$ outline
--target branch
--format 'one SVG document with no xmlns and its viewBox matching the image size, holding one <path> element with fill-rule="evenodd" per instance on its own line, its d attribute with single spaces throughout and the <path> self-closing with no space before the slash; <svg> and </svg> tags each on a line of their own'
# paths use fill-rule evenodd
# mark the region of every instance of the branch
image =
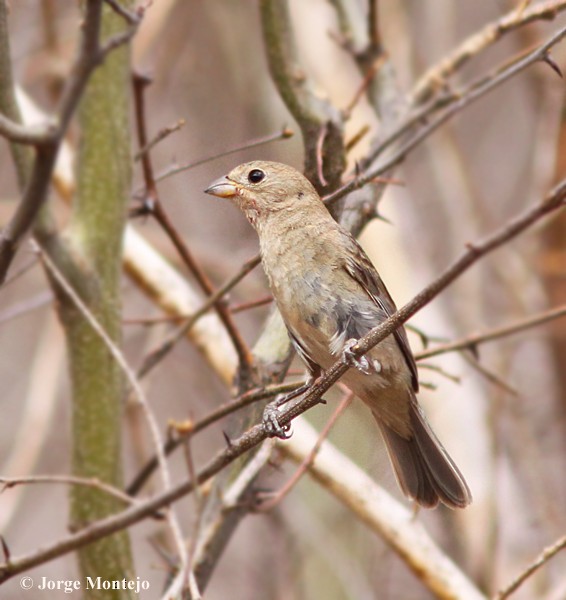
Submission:
<svg viewBox="0 0 566 600">
<path fill-rule="evenodd" d="M 335 192 L 324 197 L 324 201 L 328 204 L 333 203 L 352 191 L 363 187 L 397 164 L 403 161 L 407 154 L 438 129 L 453 116 L 495 88 L 533 64 L 540 61 L 544 61 L 550 49 L 561 41 L 566 35 L 566 27 L 563 27 L 543 44 L 531 52 L 510 64 L 499 69 L 490 75 L 479 79 L 462 92 L 448 94 L 442 98 L 441 105 L 449 105 L 438 115 L 381 163 L 372 168 L 368 168 L 360 175 L 345 184 Z M 417 112 L 408 116 L 406 122 L 401 123 L 379 146 L 379 154 L 409 129 L 408 124 L 412 125 L 430 114 L 431 110 L 436 110 L 439 103 L 435 103 L 428 107 L 416 110 Z M 372 162 L 377 156 L 376 152 L 363 163 Z"/>
<path fill-rule="evenodd" d="M 12 142 L 35 146 L 39 146 L 51 143 L 58 132 L 58 128 L 56 124 L 52 123 L 41 126 L 25 126 L 13 121 L 4 115 L 0 113 L 0 135 Z"/>
<path fill-rule="evenodd" d="M 138 502 L 136 499 L 119 489 L 96 478 L 89 478 L 65 475 L 37 475 L 25 477 L 14 477 L 10 478 L 4 477 L 0 477 L 0 483 L 4 486 L 0 493 L 11 488 L 21 485 L 40 484 L 60 484 L 85 486 L 99 490 L 120 500 L 128 505 Z"/>
<path fill-rule="evenodd" d="M 351 405 L 355 395 L 346 388 L 342 399 L 320 432 L 316 432 L 316 439 L 313 444 L 308 444 L 308 452 L 303 453 L 303 457 L 296 470 L 277 492 L 271 492 L 263 493 L 257 497 L 258 504 L 255 508 L 255 512 L 267 512 L 272 510 L 281 503 L 286 496 L 293 490 L 306 473 L 312 467 L 324 441 L 327 440 L 331 430 L 344 412 Z M 277 441 L 284 454 L 287 454 L 285 444 L 280 444 L 281 440 Z M 293 435 L 296 436 L 296 429 Z M 292 445 L 296 448 L 296 443 Z M 304 436 L 299 436 L 300 439 Z"/>
<path fill-rule="evenodd" d="M 554 308 L 536 315 L 515 322 L 511 324 L 473 335 L 427 350 L 425 350 L 415 355 L 415 359 L 419 360 L 459 350 L 472 350 L 479 344 L 491 341 L 514 334 L 562 317 L 566 315 L 566 304 L 556 308 Z"/>
<path fill-rule="evenodd" d="M 411 95 L 410 102 L 412 106 L 425 102 L 440 88 L 446 84 L 446 79 L 470 60 L 491 45 L 495 43 L 506 34 L 538 20 L 552 20 L 561 12 L 566 9 L 566 0 L 555 0 L 544 2 L 540 2 L 526 9 L 515 8 L 502 18 L 488 24 L 465 40 L 438 64 L 428 69 L 415 85 Z"/>
<path fill-rule="evenodd" d="M 141 160 L 148 198 L 144 205 L 166 233 L 178 252 L 184 263 L 193 275 L 200 287 L 207 296 L 212 296 L 214 292 L 213 285 L 200 267 L 187 246 L 169 218 L 160 201 L 154 176 L 150 153 L 145 151 L 141 156 Z M 222 322 L 233 344 L 239 359 L 239 376 L 243 382 L 252 378 L 252 356 L 227 306 L 220 297 L 213 303 L 219 318 Z M 148 79 L 134 72 L 133 79 L 134 98 L 136 110 L 136 121 L 139 145 L 143 150 L 148 144 L 145 119 L 145 96 L 144 91 L 149 83 Z"/>
<path fill-rule="evenodd" d="M 566 536 L 563 536 L 550 546 L 544 549 L 542 553 L 515 579 L 506 587 L 494 595 L 493 600 L 503 600 L 508 597 L 513 593 L 534 573 L 549 560 L 566 547 Z"/>
<path fill-rule="evenodd" d="M 319 174 L 331 190 L 338 186 L 346 163 L 343 136 L 343 126 L 341 116 L 331 103 L 318 97 L 313 91 L 309 78 L 300 64 L 298 58 L 287 0 L 260 0 L 260 11 L 265 47 L 270 73 L 281 97 L 301 129 L 303 137 L 305 164 L 305 174 L 320 193 L 325 186 Z M 317 145 L 324 127 L 326 128 L 321 153 L 317 152 Z M 317 164 L 319 155 L 323 163 L 323 170 L 319 170 Z"/>
<path fill-rule="evenodd" d="M 204 417 L 192 424 L 181 434 L 175 438 L 170 438 L 163 447 L 163 452 L 168 456 L 191 437 L 221 419 L 251 404 L 271 398 L 277 395 L 290 392 L 301 386 L 303 382 L 296 383 L 277 384 L 256 390 L 251 390 L 234 399 L 219 406 Z M 133 496 L 139 493 L 145 483 L 159 465 L 157 456 L 153 456 L 134 478 L 127 488 L 127 493 Z"/>
<path fill-rule="evenodd" d="M 141 148 L 134 156 L 134 161 L 140 160 L 143 154 L 147 153 L 163 140 L 172 134 L 180 130 L 186 123 L 185 119 L 182 118 L 177 120 L 177 122 L 170 126 L 167 126 L 158 131 L 158 133 Z"/>
<path fill-rule="evenodd" d="M 237 153 L 243 150 L 259 147 L 272 142 L 281 140 L 288 139 L 294 135 L 293 131 L 287 127 L 283 127 L 281 131 L 258 138 L 228 149 L 218 153 L 181 166 L 174 166 L 169 168 L 155 176 L 156 184 L 172 176 L 197 167 L 222 157 Z"/>
<path fill-rule="evenodd" d="M 324 488 L 348 508 L 351 513 L 382 538 L 399 556 L 428 589 L 439 599 L 486 600 L 484 596 L 450 558 L 436 544 L 413 513 L 394 499 L 355 464 L 341 453 L 328 441 L 324 441 L 314 461 L 309 466 L 309 474 Z M 317 433 L 305 420 L 301 419 L 295 423 L 295 433 L 288 442 L 278 442 L 278 448 L 295 462 L 299 463 L 306 460 L 317 441 Z"/>
<path fill-rule="evenodd" d="M 62 94 L 56 118 L 51 121 L 58 124 L 52 129 L 48 125 L 49 133 L 47 137 L 41 136 L 36 145 L 33 169 L 26 183 L 22 198 L 15 213 L 0 235 L 0 285 L 4 282 L 9 267 L 21 242 L 36 220 L 38 214 L 46 199 L 58 151 L 71 119 L 82 96 L 89 78 L 110 51 L 128 42 L 135 33 L 137 25 L 133 26 L 122 34 L 108 41 L 105 46 L 100 46 L 100 35 L 102 0 L 91 0 L 85 4 L 85 11 L 80 49 Z M 4 1 L 2 0 L 0 10 L 5 11 Z"/>
</svg>

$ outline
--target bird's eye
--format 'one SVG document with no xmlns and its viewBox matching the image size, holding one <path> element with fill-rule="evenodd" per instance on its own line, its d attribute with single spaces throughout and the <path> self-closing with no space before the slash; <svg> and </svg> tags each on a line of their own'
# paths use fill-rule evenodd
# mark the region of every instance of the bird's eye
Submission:
<svg viewBox="0 0 566 600">
<path fill-rule="evenodd" d="M 265 172 L 259 169 L 252 169 L 248 174 L 248 181 L 255 184 L 261 182 L 265 177 Z"/>
</svg>

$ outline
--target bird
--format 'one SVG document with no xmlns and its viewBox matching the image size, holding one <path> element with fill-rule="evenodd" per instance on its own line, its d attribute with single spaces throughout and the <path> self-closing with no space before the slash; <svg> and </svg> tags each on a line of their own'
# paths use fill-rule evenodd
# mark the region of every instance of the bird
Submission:
<svg viewBox="0 0 566 600">
<path fill-rule="evenodd" d="M 395 305 L 380 276 L 363 249 L 351 234 L 335 221 L 312 184 L 302 173 L 287 164 L 265 161 L 252 161 L 238 166 L 209 186 L 205 193 L 230 200 L 241 209 L 258 235 L 262 265 L 278 309 L 287 328 L 292 344 L 305 365 L 312 381 L 350 351 L 354 343 L 397 311 Z M 422 507 L 432 508 L 441 503 L 450 508 L 465 508 L 472 500 L 469 488 L 460 471 L 432 430 L 416 397 L 419 386 L 417 369 L 404 327 L 400 327 L 360 358 L 354 360 L 354 366 L 343 375 L 342 382 L 368 406 L 381 432 L 399 487 L 406 497 Z"/>
</svg>

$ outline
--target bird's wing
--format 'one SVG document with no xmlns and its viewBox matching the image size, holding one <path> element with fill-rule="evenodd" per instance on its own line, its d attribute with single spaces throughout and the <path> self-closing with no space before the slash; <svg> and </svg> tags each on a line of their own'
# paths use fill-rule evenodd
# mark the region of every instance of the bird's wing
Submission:
<svg viewBox="0 0 566 600">
<path fill-rule="evenodd" d="M 345 264 L 345 270 L 364 290 L 381 311 L 388 317 L 396 311 L 396 307 L 380 276 L 361 247 L 354 239 L 350 237 L 350 243 L 354 244 L 353 252 L 348 253 Z M 413 389 L 418 392 L 418 376 L 416 364 L 410 347 L 404 327 L 400 326 L 393 334 L 411 372 Z"/>
<path fill-rule="evenodd" d="M 288 333 L 292 343 L 297 353 L 302 360 L 306 366 L 311 377 L 315 378 L 319 376 L 321 372 L 321 367 L 313 359 L 308 352 L 300 342 L 297 336 L 295 336 L 291 330 L 287 328 Z"/>
</svg>

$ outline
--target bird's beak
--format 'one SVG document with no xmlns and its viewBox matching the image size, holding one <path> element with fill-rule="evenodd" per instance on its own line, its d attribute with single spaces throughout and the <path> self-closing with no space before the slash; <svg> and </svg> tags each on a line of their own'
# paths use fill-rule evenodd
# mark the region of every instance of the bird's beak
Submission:
<svg viewBox="0 0 566 600">
<path fill-rule="evenodd" d="M 228 179 L 225 175 L 211 184 L 208 188 L 203 191 L 208 194 L 213 195 L 222 198 L 229 198 L 234 196 L 238 193 L 238 188 L 236 184 Z"/>
</svg>

